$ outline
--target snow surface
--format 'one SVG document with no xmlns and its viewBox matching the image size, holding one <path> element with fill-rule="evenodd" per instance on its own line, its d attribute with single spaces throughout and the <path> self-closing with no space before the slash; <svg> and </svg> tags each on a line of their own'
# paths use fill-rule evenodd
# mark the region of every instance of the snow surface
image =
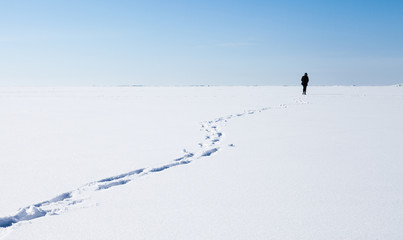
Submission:
<svg viewBox="0 0 403 240">
<path fill-rule="evenodd" d="M 382 87 L 309 87 L 307 96 L 300 96 L 301 87 L 132 87 L 50 88 L 0 88 L 0 239 L 253 239 L 403 239 L 403 88 L 396 86 Z"/>
</svg>

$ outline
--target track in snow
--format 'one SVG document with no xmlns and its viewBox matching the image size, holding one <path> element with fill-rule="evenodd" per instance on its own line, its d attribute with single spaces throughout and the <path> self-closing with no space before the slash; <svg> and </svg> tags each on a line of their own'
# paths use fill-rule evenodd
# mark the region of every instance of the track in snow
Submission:
<svg viewBox="0 0 403 240">
<path fill-rule="evenodd" d="M 88 183 L 72 191 L 63 193 L 49 200 L 35 204 L 19 209 L 16 214 L 0 218 L 0 238 L 9 232 L 6 230 L 21 222 L 28 221 L 47 216 L 55 215 L 59 215 L 71 209 L 76 208 L 85 201 L 90 198 L 91 194 L 99 191 L 109 189 L 113 187 L 124 185 L 132 181 L 141 176 L 153 174 L 178 166 L 188 164 L 195 160 L 211 156 L 220 150 L 220 143 L 224 134 L 220 130 L 221 126 L 231 119 L 264 111 L 270 108 L 262 108 L 258 110 L 249 110 L 238 114 L 234 114 L 209 121 L 203 122 L 200 129 L 205 132 L 205 136 L 204 141 L 198 144 L 200 149 L 197 153 L 189 152 L 184 149 L 184 155 L 163 165 L 139 169 L 118 175 L 106 178 L 93 182 Z M 229 147 L 235 147 L 231 143 Z M 279 107 L 286 107 L 284 104 Z"/>
</svg>

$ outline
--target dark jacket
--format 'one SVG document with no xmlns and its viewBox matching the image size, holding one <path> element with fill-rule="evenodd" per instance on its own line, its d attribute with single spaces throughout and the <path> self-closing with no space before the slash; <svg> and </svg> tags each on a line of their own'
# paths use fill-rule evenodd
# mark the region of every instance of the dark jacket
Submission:
<svg viewBox="0 0 403 240">
<path fill-rule="evenodd" d="M 306 86 L 308 85 L 309 79 L 307 75 L 304 75 L 301 79 L 301 85 Z"/>
</svg>

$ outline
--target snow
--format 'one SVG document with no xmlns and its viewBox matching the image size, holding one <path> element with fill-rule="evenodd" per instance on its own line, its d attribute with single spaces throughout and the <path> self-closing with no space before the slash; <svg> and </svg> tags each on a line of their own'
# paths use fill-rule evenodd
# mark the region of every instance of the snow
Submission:
<svg viewBox="0 0 403 240">
<path fill-rule="evenodd" d="M 403 220 L 403 140 L 403 89 L 395 86 L 373 87 L 308 87 L 308 96 L 301 96 L 301 87 L 99 87 L 75 88 L 0 88 L 0 239 L 260 239 L 401 239 Z"/>
</svg>

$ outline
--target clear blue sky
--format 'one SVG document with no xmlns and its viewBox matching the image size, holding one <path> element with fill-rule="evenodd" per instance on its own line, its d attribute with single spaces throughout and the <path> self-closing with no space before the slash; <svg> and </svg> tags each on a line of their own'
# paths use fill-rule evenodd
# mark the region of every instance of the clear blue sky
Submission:
<svg viewBox="0 0 403 240">
<path fill-rule="evenodd" d="M 147 85 L 298 85 L 303 72 L 308 72 L 312 85 L 387 85 L 403 82 L 403 1 L 374 0 L 303 1 L 217 0 L 191 1 L 147 0 L 141 1 L 107 0 L 81 1 L 73 0 L 2 0 L 0 4 L 0 86 L 19 85 L 39 86 L 120 85 L 142 84 Z"/>
</svg>

